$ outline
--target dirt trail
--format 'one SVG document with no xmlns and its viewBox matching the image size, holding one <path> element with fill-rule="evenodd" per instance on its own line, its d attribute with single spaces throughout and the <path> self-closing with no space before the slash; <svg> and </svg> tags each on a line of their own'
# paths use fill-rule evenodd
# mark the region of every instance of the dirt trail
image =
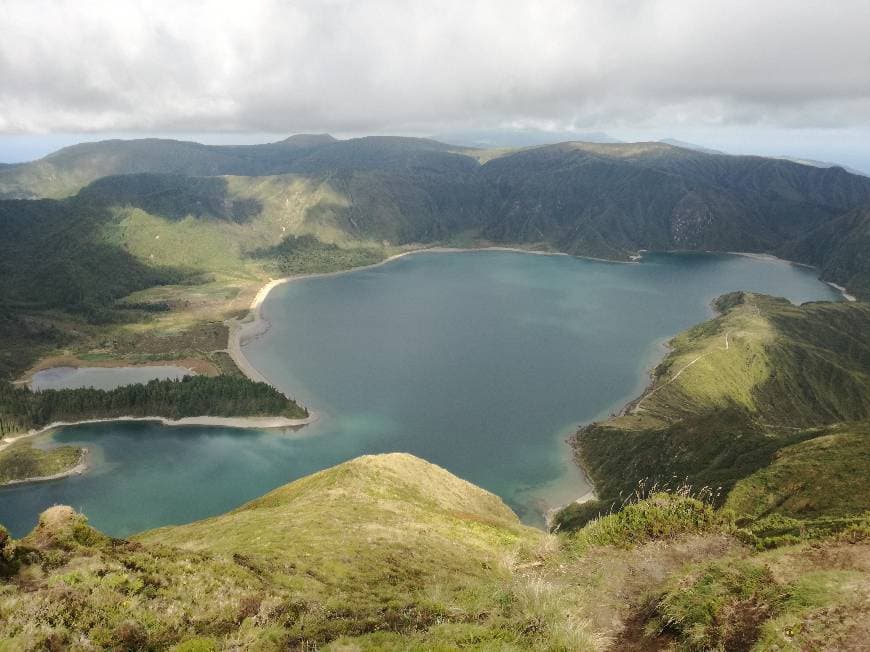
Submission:
<svg viewBox="0 0 870 652">
<path fill-rule="evenodd" d="M 635 413 L 640 409 L 643 402 L 649 397 L 661 389 L 671 384 L 685 371 L 694 364 L 703 358 L 715 352 L 715 349 L 698 356 L 675 373 L 667 382 L 652 389 L 648 393 L 641 397 L 631 410 L 631 413 Z M 725 336 L 725 345 L 721 350 L 727 351 L 730 347 L 729 340 L 729 331 L 726 331 Z"/>
</svg>

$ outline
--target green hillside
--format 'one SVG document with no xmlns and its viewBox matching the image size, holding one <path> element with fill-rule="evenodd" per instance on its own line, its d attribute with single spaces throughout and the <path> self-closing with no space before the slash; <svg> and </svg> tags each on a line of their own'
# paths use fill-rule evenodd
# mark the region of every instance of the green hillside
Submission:
<svg viewBox="0 0 870 652">
<path fill-rule="evenodd" d="M 37 161 L 6 166 L 0 170 L 0 197 L 19 198 L 59 198 L 75 194 L 78 190 L 101 177 L 148 172 L 200 176 L 211 176 L 227 174 L 273 174 L 295 158 L 314 148 L 333 142 L 331 137 L 325 134 L 320 136 L 304 135 L 295 136 L 278 143 L 250 146 L 208 146 L 197 143 L 163 139 L 111 140 L 80 144 L 64 148 Z"/>
<path fill-rule="evenodd" d="M 132 206 L 163 217 L 218 215 L 245 222 L 260 214 L 293 222 L 291 234 L 310 233 L 328 241 L 386 241 L 395 246 L 473 238 L 502 243 L 543 245 L 569 253 L 624 259 L 639 249 L 742 250 L 760 252 L 785 251 L 808 263 L 815 253 L 795 244 L 815 228 L 831 229 L 838 234 L 850 226 L 835 219 L 857 208 L 870 205 L 870 179 L 835 168 L 818 168 L 779 159 L 711 154 L 660 143 L 569 143 L 495 152 L 456 147 L 421 138 L 371 137 L 338 141 L 326 136 L 298 136 L 273 144 L 229 147 L 153 139 L 88 143 L 67 148 L 35 162 L 0 169 L 0 197 L 67 197 L 85 188 L 84 196 L 112 205 Z M 218 180 L 196 182 L 117 177 L 144 174 L 162 176 L 237 177 L 225 186 Z M 824 259 L 847 257 L 855 247 L 846 244 L 846 250 Z"/>
<path fill-rule="evenodd" d="M 505 244 L 624 260 L 640 249 L 681 249 L 771 251 L 820 266 L 824 276 L 865 297 L 866 206 L 870 204 L 870 180 L 835 168 L 816 168 L 781 160 L 704 153 L 658 143 L 612 144 L 571 143 L 497 152 L 459 148 L 425 139 L 378 137 L 345 140 L 303 135 L 272 144 L 232 147 L 153 139 L 91 143 L 69 147 L 36 162 L 0 168 L 0 196 L 54 197 L 58 199 L 0 199 L 0 321 L 0 375 L 16 377 L 46 354 L 103 355 L 129 360 L 133 349 L 165 360 L 188 355 L 210 361 L 223 346 L 193 346 L 245 309 L 259 286 L 275 275 L 337 270 L 374 262 L 408 249 L 439 244 L 470 246 Z"/>
<path fill-rule="evenodd" d="M 837 424 L 806 435 L 807 441 L 787 446 L 777 451 L 771 464 L 737 483 L 727 498 L 726 505 L 739 514 L 761 518 L 775 512 L 792 518 L 842 517 L 864 512 L 870 505 L 870 483 L 865 482 L 870 463 L 870 421 L 854 423 Z"/>
<path fill-rule="evenodd" d="M 691 498 L 659 494 L 594 523 L 574 535 L 548 535 L 522 525 L 497 497 L 407 454 L 362 457 L 291 483 L 227 514 L 188 525 L 150 531 L 128 540 L 112 539 L 89 527 L 85 518 L 67 507 L 56 506 L 43 513 L 37 528 L 17 542 L 0 533 L 0 650 L 83 649 L 172 650 L 499 650 L 750 649 L 813 649 L 821 640 L 840 649 L 858 649 L 866 634 L 867 526 L 859 526 L 837 536 L 760 553 L 746 546 L 727 515 Z"/>
<path fill-rule="evenodd" d="M 721 503 L 736 484 L 735 496 L 752 494 L 759 502 L 729 496 L 727 503 L 756 516 L 765 509 L 792 516 L 802 500 L 808 505 L 804 516 L 856 514 L 866 508 L 861 486 L 864 473 L 852 474 L 847 469 L 863 468 L 860 437 L 870 421 L 870 304 L 812 303 L 797 307 L 782 299 L 737 292 L 716 300 L 721 316 L 683 332 L 671 341 L 671 352 L 654 371 L 652 385 L 618 417 L 581 428 L 576 437 L 577 458 L 594 482 L 600 502 L 570 507 L 557 521 L 566 527 L 581 523 L 644 486 L 708 488 Z M 813 472 L 806 485 L 785 471 L 802 465 Z M 806 487 L 791 506 L 777 504 L 777 498 L 802 486 Z M 809 457 L 824 452 L 832 463 L 809 465 Z M 829 436 L 844 429 L 850 436 Z M 817 502 L 807 494 L 818 492 Z M 839 422 L 859 422 L 837 427 Z"/>
<path fill-rule="evenodd" d="M 0 375 L 16 377 L 43 355 L 54 353 L 77 356 L 106 355 L 135 362 L 186 357 L 200 358 L 222 366 L 213 352 L 226 349 L 226 327 L 221 323 L 245 310 L 259 287 L 271 276 L 343 269 L 379 261 L 400 250 L 371 240 L 355 240 L 344 232 L 345 218 L 332 217 L 331 206 L 341 205 L 340 196 L 325 182 L 313 182 L 294 175 L 274 177 L 198 177 L 142 174 L 103 178 L 69 199 L 0 201 L 0 220 L 5 236 L 0 242 L 0 318 L 6 326 L 0 330 Z"/>
<path fill-rule="evenodd" d="M 497 199 L 483 233 L 492 239 L 518 242 L 544 240 L 566 252 L 623 259 L 638 249 L 660 250 L 681 249 L 730 251 L 770 251 L 815 226 L 855 206 L 868 203 L 868 180 L 842 171 L 819 169 L 772 159 L 708 154 L 657 143 L 608 144 L 566 143 L 521 151 L 489 162 L 481 168 L 481 175 L 498 187 Z"/>
<path fill-rule="evenodd" d="M 796 260 L 800 260 L 819 267 L 823 277 L 847 287 L 857 295 L 865 298 L 870 297 L 870 230 L 870 208 L 865 207 L 850 212 L 831 221 L 823 223 L 796 241 L 784 246 L 781 251 L 782 255 Z"/>
</svg>

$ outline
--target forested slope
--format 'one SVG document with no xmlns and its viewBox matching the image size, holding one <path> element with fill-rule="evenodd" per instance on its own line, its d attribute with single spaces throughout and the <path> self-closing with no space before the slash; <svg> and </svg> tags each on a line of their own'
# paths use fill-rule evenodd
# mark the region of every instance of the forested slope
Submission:
<svg viewBox="0 0 870 652">
<path fill-rule="evenodd" d="M 870 179 L 835 168 L 819 168 L 778 159 L 704 153 L 660 143 L 607 144 L 571 143 L 493 152 L 456 147 L 421 138 L 373 137 L 337 141 L 327 136 L 298 136 L 273 144 L 230 147 L 154 139 L 89 143 L 67 148 L 36 162 L 0 169 L 0 197 L 67 197 L 81 191 L 75 207 L 133 208 L 175 222 L 187 216 L 229 220 L 240 225 L 265 221 L 285 228 L 260 245 L 275 245 L 282 235 L 314 235 L 329 242 L 371 242 L 395 245 L 455 241 L 487 241 L 548 247 L 569 253 L 623 259 L 640 249 L 736 250 L 783 253 L 819 266 L 848 284 L 856 281 L 846 271 L 864 263 L 853 260 L 861 247 L 861 229 L 843 215 L 870 204 Z M 833 239 L 830 245 L 812 248 L 798 243 L 816 229 Z M 43 203 L 27 211 L 19 204 L 5 207 L 6 212 L 57 211 L 53 204 Z M 190 179 L 222 175 L 230 178 Z M 187 234 L 195 245 L 197 233 Z"/>
<path fill-rule="evenodd" d="M 870 205 L 847 213 L 833 220 L 824 222 L 796 240 L 782 247 L 780 253 L 785 257 L 806 262 L 820 268 L 823 277 L 844 286 L 865 299 L 870 297 L 870 229 Z"/>
</svg>

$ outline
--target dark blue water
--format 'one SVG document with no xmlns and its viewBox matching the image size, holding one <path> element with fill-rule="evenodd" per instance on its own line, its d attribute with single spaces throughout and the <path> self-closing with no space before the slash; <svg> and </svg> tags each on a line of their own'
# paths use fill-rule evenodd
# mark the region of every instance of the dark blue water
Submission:
<svg viewBox="0 0 870 652">
<path fill-rule="evenodd" d="M 529 523 L 540 523 L 543 511 L 589 491 L 563 440 L 578 424 L 608 415 L 642 390 L 650 367 L 663 355 L 662 343 L 679 331 L 710 316 L 710 300 L 725 292 L 740 288 L 780 295 L 797 302 L 840 298 L 835 290 L 817 280 L 815 271 L 781 262 L 726 255 L 650 254 L 639 264 L 608 263 L 564 257 L 490 251 L 467 253 L 426 253 L 403 258 L 377 268 L 287 284 L 276 288 L 263 306 L 273 328 L 245 349 L 252 362 L 280 387 L 322 415 L 320 421 L 295 433 L 193 427 L 171 428 L 139 423 L 86 425 L 64 429 L 42 443 L 80 443 L 95 451 L 95 470 L 82 477 L 0 490 L 0 520 L 18 536 L 32 527 L 40 510 L 56 503 L 69 504 L 87 514 L 95 526 L 120 536 L 162 525 L 187 522 L 227 510 L 291 480 L 361 454 L 401 450 L 416 454 L 502 496 Z"/>
</svg>

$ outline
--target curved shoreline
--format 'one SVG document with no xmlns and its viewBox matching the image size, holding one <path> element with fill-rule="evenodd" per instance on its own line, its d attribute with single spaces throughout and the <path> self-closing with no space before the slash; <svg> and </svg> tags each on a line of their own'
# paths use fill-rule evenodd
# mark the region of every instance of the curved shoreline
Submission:
<svg viewBox="0 0 870 652">
<path fill-rule="evenodd" d="M 640 262 L 647 250 L 641 249 L 627 261 L 614 260 L 550 251 L 545 251 L 503 246 L 477 247 L 435 247 L 415 249 L 392 255 L 379 262 L 368 265 L 330 272 L 304 274 L 272 279 L 259 289 L 251 303 L 248 314 L 244 318 L 227 320 L 229 330 L 227 348 L 227 353 L 242 373 L 250 379 L 259 382 L 264 382 L 278 389 L 273 382 L 254 366 L 241 349 L 244 345 L 257 339 L 269 331 L 271 324 L 263 313 L 263 305 L 270 292 L 275 288 L 286 283 L 316 278 L 334 277 L 355 272 L 377 268 L 404 257 L 424 253 L 468 253 L 490 251 L 499 251 L 552 256 L 565 256 L 601 262 L 621 264 L 634 264 Z M 729 251 L 703 251 L 698 253 L 735 255 L 762 260 L 783 262 L 803 267 L 818 269 L 810 265 L 778 257 L 773 254 Z M 825 281 L 819 277 L 820 281 L 838 290 L 845 300 L 851 302 L 856 301 L 856 297 L 848 293 L 845 288 L 829 281 Z M 668 250 L 660 253 L 686 253 L 692 250 Z"/>
<path fill-rule="evenodd" d="M 538 251 L 519 248 L 494 246 L 471 248 L 435 247 L 416 249 L 396 254 L 374 264 L 331 272 L 305 274 L 272 279 L 259 289 L 251 303 L 248 314 L 243 319 L 228 320 L 229 331 L 227 352 L 240 370 L 252 380 L 274 384 L 259 371 L 244 354 L 242 346 L 266 334 L 272 325 L 263 313 L 263 305 L 270 292 L 275 288 L 286 283 L 314 278 L 331 277 L 379 267 L 403 257 L 423 253 L 460 253 L 486 251 L 501 251 L 554 256 L 566 256 L 609 263 L 632 264 L 641 262 L 647 250 L 640 250 L 627 261 L 618 261 L 585 256 L 575 256 L 562 252 Z M 697 253 L 734 255 L 769 261 L 775 261 L 817 269 L 813 266 L 781 258 L 771 254 L 728 251 L 703 251 Z M 571 502 L 581 503 L 597 499 L 596 489 L 586 470 L 577 458 L 575 449 L 570 440 L 566 440 L 572 453 L 573 463 L 578 467 L 590 489 L 585 493 Z M 621 414 L 632 407 L 645 396 L 651 387 L 651 381 L 642 390 L 640 394 L 627 402 L 617 414 Z M 819 277 L 820 281 L 837 289 L 846 301 L 856 301 L 855 297 L 847 293 L 844 288 Z M 552 507 L 544 513 L 547 525 L 554 514 L 566 505 Z M 652 367 L 653 370 L 667 355 L 666 344 L 661 357 Z M 681 249 L 661 253 L 687 253 Z M 577 429 L 589 424 L 578 424 Z"/>
<path fill-rule="evenodd" d="M 404 257 L 425 253 L 467 253 L 497 251 L 549 256 L 563 256 L 616 264 L 634 264 L 637 260 L 626 261 L 612 260 L 587 256 L 576 256 L 562 252 L 534 250 L 516 247 L 498 246 L 464 248 L 460 247 L 442 247 L 437 246 L 410 250 L 392 255 L 379 262 L 368 265 L 330 272 L 303 274 L 270 280 L 258 290 L 250 305 L 248 314 L 244 318 L 225 321 L 229 329 L 227 352 L 240 371 L 250 379 L 259 382 L 264 382 L 278 389 L 273 382 L 252 364 L 242 350 L 242 346 L 259 338 L 269 330 L 271 323 L 263 314 L 262 307 L 268 295 L 274 288 L 287 283 L 316 278 L 334 277 L 360 271 L 377 268 Z"/>
<path fill-rule="evenodd" d="M 778 257 L 773 254 L 729 251 L 725 253 L 761 260 L 783 262 L 802 267 L 813 269 L 818 271 L 820 269 L 812 265 Z M 819 274 L 818 280 L 836 289 L 842 296 L 845 301 L 850 302 L 856 302 L 857 298 L 848 292 L 846 288 L 833 282 L 824 280 Z M 718 253 L 716 252 L 704 252 L 707 253 Z"/>
<path fill-rule="evenodd" d="M 87 419 L 69 422 L 57 421 L 38 429 L 31 430 L 24 434 L 0 440 L 0 451 L 19 441 L 46 433 L 56 429 L 71 426 L 97 423 L 120 422 L 155 421 L 166 427 L 181 426 L 192 426 L 223 427 L 243 429 L 274 429 L 297 428 L 314 422 L 319 418 L 318 414 L 309 410 L 309 416 L 303 419 L 292 419 L 284 417 L 233 417 L 197 416 L 174 419 L 156 416 L 137 417 L 129 416 Z"/>
</svg>

